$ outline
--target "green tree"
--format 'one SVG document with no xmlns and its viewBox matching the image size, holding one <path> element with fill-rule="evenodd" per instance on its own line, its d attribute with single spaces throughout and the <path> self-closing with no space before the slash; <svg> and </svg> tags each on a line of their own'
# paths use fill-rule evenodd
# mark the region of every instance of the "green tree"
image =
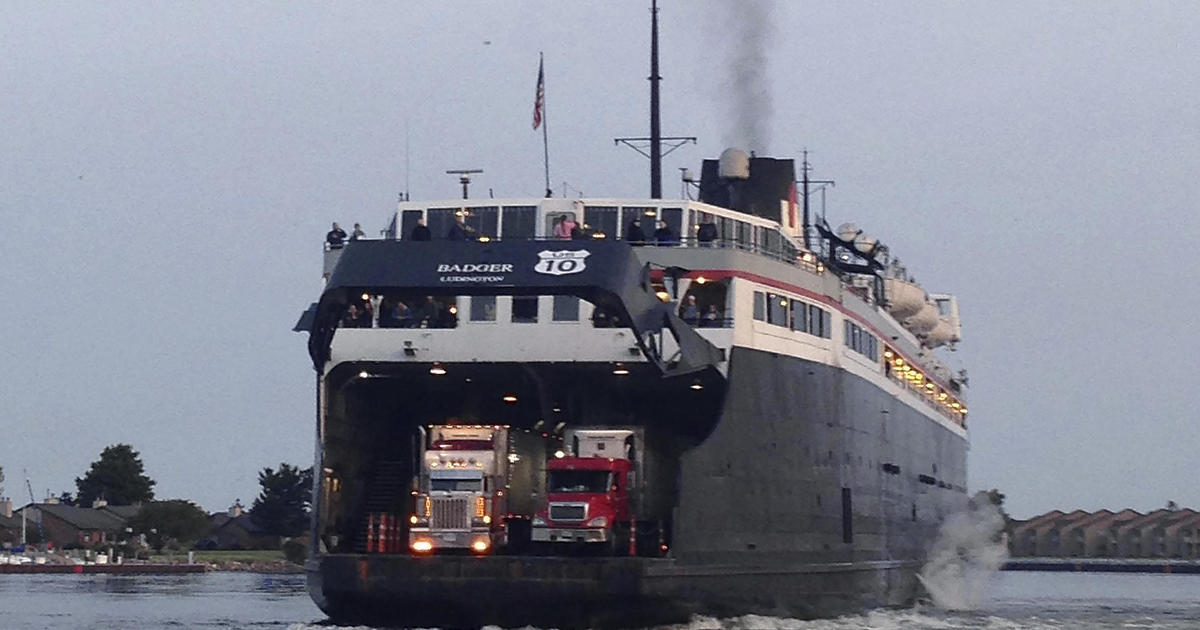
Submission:
<svg viewBox="0 0 1200 630">
<path fill-rule="evenodd" d="M 4 479 L 5 479 L 2 466 L 1 468 L 0 466 L 0 496 L 4 496 L 3 487 Z"/>
<path fill-rule="evenodd" d="M 201 508 L 189 501 L 176 499 L 163 501 L 152 501 L 143 504 L 136 515 L 127 524 L 137 534 L 145 534 L 147 542 L 157 550 L 173 542 L 180 547 L 189 547 L 199 538 L 207 533 L 210 525 L 208 516 Z"/>
<path fill-rule="evenodd" d="M 59 503 L 63 505 L 69 506 L 73 506 L 77 505 L 76 499 L 74 497 L 69 491 L 63 491 L 58 498 Z"/>
<path fill-rule="evenodd" d="M 117 444 L 105 448 L 101 454 L 100 459 L 92 463 L 90 468 L 83 478 L 76 478 L 78 493 L 76 499 L 77 505 L 90 506 L 94 500 L 102 498 L 112 505 L 127 505 L 152 500 L 154 496 L 153 487 L 156 483 L 144 473 L 144 468 L 137 451 L 127 444 Z"/>
<path fill-rule="evenodd" d="M 307 526 L 312 490 L 312 468 L 302 470 L 282 462 L 277 471 L 265 467 L 259 474 L 259 480 L 262 490 L 251 506 L 250 515 L 253 522 L 265 532 L 276 535 L 287 536 L 294 536 L 303 532 Z"/>
</svg>

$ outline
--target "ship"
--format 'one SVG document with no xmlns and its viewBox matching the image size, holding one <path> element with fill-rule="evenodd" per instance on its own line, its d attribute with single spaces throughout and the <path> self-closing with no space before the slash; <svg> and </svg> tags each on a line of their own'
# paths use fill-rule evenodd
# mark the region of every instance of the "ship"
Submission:
<svg viewBox="0 0 1200 630">
<path fill-rule="evenodd" d="M 911 604 L 919 593 L 918 572 L 943 520 L 966 505 L 967 374 L 952 371 L 938 353 L 962 340 L 957 299 L 919 286 L 882 242 L 851 223 L 834 227 L 810 212 L 810 163 L 728 150 L 704 163 L 684 199 L 663 199 L 658 151 L 654 151 L 650 198 L 469 198 L 465 173 L 463 199 L 399 202 L 378 239 L 334 240 L 324 251 L 323 290 L 294 328 L 308 334 L 308 352 L 315 370 L 316 438 L 310 557 L 305 566 L 312 599 L 334 622 L 423 627 L 637 627 L 683 621 L 696 614 L 724 617 L 748 614 L 815 618 Z M 608 518 L 587 520 L 596 503 L 563 501 L 556 463 L 587 454 L 587 469 L 616 470 L 593 492 L 634 492 L 622 530 Z M 571 538 L 569 521 L 596 534 Z"/>
</svg>

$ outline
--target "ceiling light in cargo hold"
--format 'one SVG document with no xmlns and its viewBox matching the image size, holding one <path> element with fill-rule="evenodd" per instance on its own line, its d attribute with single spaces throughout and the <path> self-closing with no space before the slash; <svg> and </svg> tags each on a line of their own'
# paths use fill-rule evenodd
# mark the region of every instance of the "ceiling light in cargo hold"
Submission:
<svg viewBox="0 0 1200 630">
<path fill-rule="evenodd" d="M 509 403 L 515 403 L 519 399 L 514 395 L 511 394 L 503 396 L 502 401 Z"/>
<path fill-rule="evenodd" d="M 623 376 L 629 374 L 629 370 L 625 367 L 623 363 L 618 362 L 615 366 L 612 372 L 614 375 Z"/>
<path fill-rule="evenodd" d="M 696 284 L 702 285 L 706 283 L 707 279 L 703 276 L 698 276 L 695 280 Z"/>
<path fill-rule="evenodd" d="M 436 375 L 440 376 L 446 374 L 446 370 L 443 365 L 439 362 L 435 362 L 428 371 L 432 375 Z"/>
</svg>

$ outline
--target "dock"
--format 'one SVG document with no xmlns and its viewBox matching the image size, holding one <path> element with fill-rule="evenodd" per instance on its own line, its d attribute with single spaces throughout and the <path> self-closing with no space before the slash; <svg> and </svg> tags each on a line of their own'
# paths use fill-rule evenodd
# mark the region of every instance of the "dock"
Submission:
<svg viewBox="0 0 1200 630">
<path fill-rule="evenodd" d="M 0 574 L 164 574 L 204 573 L 208 568 L 203 564 L 36 564 L 0 564 Z"/>
</svg>

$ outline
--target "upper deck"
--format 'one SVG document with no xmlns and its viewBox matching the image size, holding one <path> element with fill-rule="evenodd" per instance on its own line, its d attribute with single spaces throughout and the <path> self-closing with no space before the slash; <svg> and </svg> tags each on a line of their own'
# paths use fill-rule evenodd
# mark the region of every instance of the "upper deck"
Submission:
<svg viewBox="0 0 1200 630">
<path fill-rule="evenodd" d="M 477 243 L 541 242 L 574 248 L 617 242 L 634 243 L 637 257 L 650 267 L 653 284 L 663 302 L 676 302 L 680 316 L 718 349 L 739 346 L 765 349 L 842 366 L 891 383 L 958 425 L 965 419 L 962 385 L 912 332 L 893 318 L 879 301 L 875 287 L 829 269 L 822 260 L 823 253 L 805 249 L 798 239 L 800 229 L 780 222 L 692 200 L 530 198 L 402 202 L 377 240 L 410 242 L 420 221 L 428 227 L 430 239 L 459 247 Z M 561 296 L 487 296 L 488 290 L 450 284 L 435 299 L 431 312 L 422 314 L 431 289 L 389 299 L 382 292 L 366 291 L 358 310 L 368 312 L 369 324 L 340 324 L 345 328 L 418 328 L 420 340 L 405 340 L 428 349 L 421 354 L 443 361 L 497 361 L 502 355 L 508 360 L 640 361 L 629 353 L 633 340 L 622 336 L 620 323 L 588 301 Z M 390 344 L 365 331 L 347 330 L 335 345 L 333 358 L 385 360 Z M 325 273 L 328 279 L 343 250 L 326 246 Z M 564 219 L 579 226 L 572 238 L 557 236 Z M 394 302 L 407 302 L 403 318 L 390 317 Z M 552 338 L 557 357 L 544 356 L 543 341 Z M 439 334 L 435 329 L 457 329 L 470 335 Z M 675 351 L 669 338 L 664 340 L 663 354 Z M 687 302 L 696 299 L 696 312 L 688 313 Z M 781 219 L 788 221 L 786 204 L 781 204 Z M 442 277 L 463 280 L 470 275 Z M 451 264 L 446 272 L 462 271 Z M 631 226 L 636 219 L 642 234 Z"/>
</svg>

